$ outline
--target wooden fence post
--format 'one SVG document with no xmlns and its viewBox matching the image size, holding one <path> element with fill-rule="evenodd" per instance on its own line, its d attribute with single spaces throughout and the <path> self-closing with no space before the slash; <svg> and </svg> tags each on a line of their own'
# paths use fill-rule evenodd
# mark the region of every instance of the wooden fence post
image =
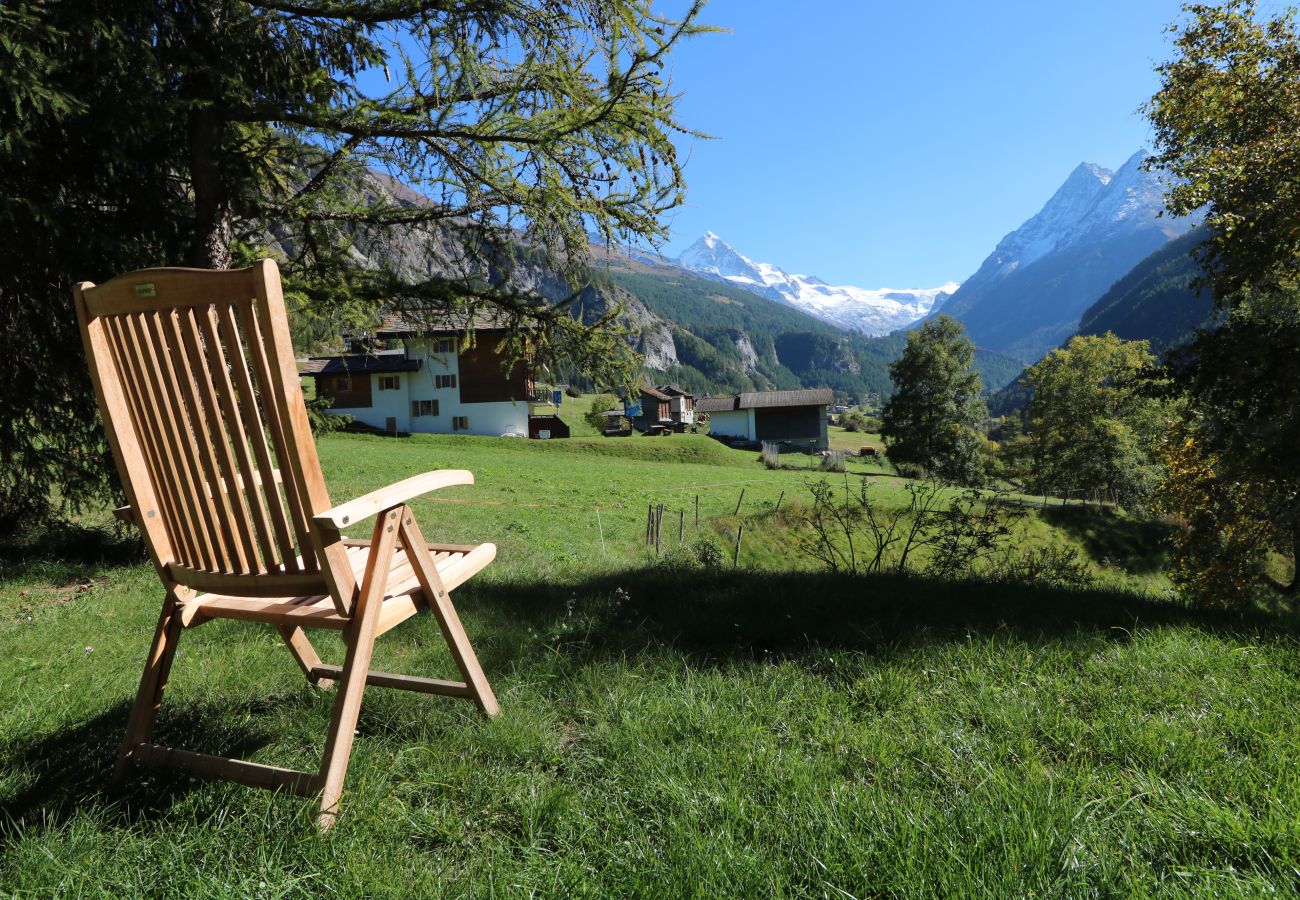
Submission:
<svg viewBox="0 0 1300 900">
<path fill-rule="evenodd" d="M 742 487 L 735 511 L 735 515 L 739 514 L 743 500 L 745 492 L 745 488 Z"/>
<path fill-rule="evenodd" d="M 685 510 L 681 509 L 679 512 L 679 546 L 683 543 L 684 539 Z"/>
<path fill-rule="evenodd" d="M 779 495 L 778 500 L 775 507 L 775 511 L 779 512 L 780 507 L 783 499 L 784 491 L 782 490 Z"/>
<path fill-rule="evenodd" d="M 695 526 L 698 530 L 699 522 L 699 496 L 697 493 L 694 500 L 695 510 Z"/>
<path fill-rule="evenodd" d="M 734 556 L 733 561 L 733 568 L 737 568 L 738 566 L 743 534 L 744 523 L 742 521 L 738 526 Z"/>
</svg>

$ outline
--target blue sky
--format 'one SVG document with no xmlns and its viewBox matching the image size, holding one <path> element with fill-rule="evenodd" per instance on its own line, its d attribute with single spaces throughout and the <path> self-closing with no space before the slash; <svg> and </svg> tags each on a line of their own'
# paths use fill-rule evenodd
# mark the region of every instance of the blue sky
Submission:
<svg viewBox="0 0 1300 900">
<path fill-rule="evenodd" d="M 1158 86 L 1153 67 L 1172 53 L 1165 26 L 1180 16 L 1177 0 L 1092 0 L 1085 4 L 1048 0 L 902 2 L 887 0 L 712 0 L 703 19 L 732 31 L 694 39 L 677 50 L 672 67 L 683 122 L 717 137 L 716 141 L 687 141 L 688 206 L 672 214 L 673 239 L 664 250 L 674 256 L 710 228 L 747 256 L 831 281 L 869 287 L 929 287 L 968 277 L 1003 235 L 1034 214 L 1077 164 L 1087 160 L 1114 170 L 1149 140 L 1149 128 L 1137 110 Z"/>
</svg>

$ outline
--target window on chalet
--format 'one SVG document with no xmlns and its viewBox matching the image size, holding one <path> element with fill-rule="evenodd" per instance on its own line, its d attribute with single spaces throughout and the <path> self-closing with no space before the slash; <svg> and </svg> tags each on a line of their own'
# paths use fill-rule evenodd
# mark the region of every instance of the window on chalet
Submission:
<svg viewBox="0 0 1300 900">
<path fill-rule="evenodd" d="M 379 390 L 395 390 L 400 389 L 400 375 L 381 375 L 379 378 Z"/>
<path fill-rule="evenodd" d="M 437 389 L 450 388 L 457 388 L 457 376 L 454 374 L 439 374 L 435 376 L 435 386 Z"/>
<path fill-rule="evenodd" d="M 334 380 L 334 388 L 335 392 L 342 393 L 350 392 L 351 388 L 351 383 L 350 376 L 346 375 L 339 375 Z"/>
<path fill-rule="evenodd" d="M 411 414 L 413 417 L 426 416 L 435 416 L 439 415 L 439 400 L 414 400 L 411 405 Z"/>
<path fill-rule="evenodd" d="M 459 431 L 468 430 L 468 417 L 464 416 L 456 416 L 452 418 L 452 431 Z"/>
<path fill-rule="evenodd" d="M 455 352 L 455 340 L 451 338 L 437 338 L 433 343 L 434 352 L 440 354 L 449 354 Z"/>
</svg>

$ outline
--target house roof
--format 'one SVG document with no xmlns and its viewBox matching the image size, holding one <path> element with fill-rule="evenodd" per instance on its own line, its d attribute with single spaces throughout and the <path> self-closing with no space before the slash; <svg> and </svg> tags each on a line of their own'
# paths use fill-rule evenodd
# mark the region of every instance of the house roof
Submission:
<svg viewBox="0 0 1300 900">
<path fill-rule="evenodd" d="M 388 373 L 419 371 L 421 360 L 408 358 L 402 350 L 375 353 L 311 358 L 299 371 L 300 375 L 316 377 L 323 375 Z"/>
<path fill-rule="evenodd" d="M 508 331 L 513 326 L 507 317 L 490 310 L 469 311 L 461 309 L 435 310 L 408 313 L 398 312 L 385 314 L 374 332 L 376 338 L 394 338 L 433 335 L 457 335 L 472 332 Z"/>
<path fill-rule="evenodd" d="M 701 412 L 718 412 L 741 409 L 828 405 L 833 402 L 833 391 L 829 389 L 805 389 L 801 390 L 746 392 L 736 395 L 700 399 L 697 404 L 697 410 Z"/>
<path fill-rule="evenodd" d="M 736 410 L 737 396 L 733 395 L 731 396 L 713 397 L 703 398 L 697 401 L 696 408 L 697 412 L 708 413 Z"/>
<path fill-rule="evenodd" d="M 694 397 L 692 393 L 675 384 L 666 384 L 657 386 L 658 391 L 670 397 L 675 396 Z"/>
<path fill-rule="evenodd" d="M 669 395 L 651 386 L 643 386 L 639 389 L 641 393 L 652 397 L 656 399 L 666 401 L 672 399 Z"/>
</svg>

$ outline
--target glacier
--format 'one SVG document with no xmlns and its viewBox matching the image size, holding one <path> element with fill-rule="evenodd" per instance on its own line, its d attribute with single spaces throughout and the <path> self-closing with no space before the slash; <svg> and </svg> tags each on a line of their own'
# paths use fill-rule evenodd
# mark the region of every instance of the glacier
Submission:
<svg viewBox="0 0 1300 900">
<path fill-rule="evenodd" d="M 757 262 L 746 257 L 712 231 L 708 231 L 673 261 L 682 268 L 725 281 L 796 308 L 840 328 L 877 336 L 903 328 L 921 319 L 955 292 L 960 285 L 954 282 L 927 289 L 869 289 L 848 285 L 832 285 L 815 276 L 790 273 L 771 263 Z"/>
</svg>

